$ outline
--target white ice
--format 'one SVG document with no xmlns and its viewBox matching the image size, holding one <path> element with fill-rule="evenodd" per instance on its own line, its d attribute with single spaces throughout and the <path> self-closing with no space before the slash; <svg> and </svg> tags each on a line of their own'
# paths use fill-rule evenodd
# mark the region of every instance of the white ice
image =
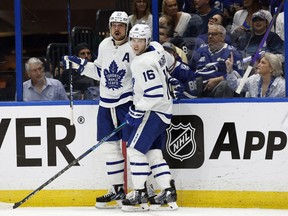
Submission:
<svg viewBox="0 0 288 216">
<path fill-rule="evenodd" d="M 48 207 L 43 208 L 33 207 L 20 207 L 16 209 L 0 209 L 0 215 L 3 216 L 84 216 L 103 216 L 101 215 L 108 216 L 146 216 L 181 216 L 185 215 L 194 216 L 254 216 L 288 216 L 288 210 L 262 209 L 254 209 L 218 208 L 187 208 L 181 207 L 176 211 L 158 211 L 136 212 L 123 212 L 119 209 L 97 209 L 93 207 L 52 207 L 54 208 Z"/>
</svg>

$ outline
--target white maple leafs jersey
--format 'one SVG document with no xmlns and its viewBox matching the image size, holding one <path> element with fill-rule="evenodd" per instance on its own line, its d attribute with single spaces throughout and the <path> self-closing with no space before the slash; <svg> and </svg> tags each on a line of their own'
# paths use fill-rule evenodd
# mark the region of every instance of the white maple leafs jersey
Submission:
<svg viewBox="0 0 288 216">
<path fill-rule="evenodd" d="M 165 123 L 170 124 L 171 119 L 166 117 L 172 115 L 172 109 L 173 101 L 169 92 L 167 81 L 168 79 L 166 70 L 167 68 L 167 64 L 166 59 L 164 54 L 164 50 L 160 44 L 156 42 L 151 42 L 149 47 L 144 53 L 140 55 L 135 57 L 131 64 L 132 75 L 133 89 L 133 102 L 135 106 L 136 110 L 149 111 L 155 111 L 159 116 Z"/>
<path fill-rule="evenodd" d="M 132 50 L 130 45 L 128 42 L 120 46 L 116 46 L 113 41 L 112 37 L 108 37 L 101 42 L 99 46 L 98 53 L 98 58 L 92 63 L 88 62 L 86 66 L 85 64 L 84 70 L 81 75 L 84 75 L 100 81 L 100 106 L 108 108 L 115 107 L 122 104 L 132 100 L 132 75 L 130 65 L 135 55 Z"/>
</svg>

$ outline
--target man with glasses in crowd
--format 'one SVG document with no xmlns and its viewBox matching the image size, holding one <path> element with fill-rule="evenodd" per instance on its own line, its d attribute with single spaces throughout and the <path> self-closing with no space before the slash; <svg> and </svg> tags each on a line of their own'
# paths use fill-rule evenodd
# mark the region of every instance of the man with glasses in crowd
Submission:
<svg viewBox="0 0 288 216">
<path fill-rule="evenodd" d="M 225 79 L 226 75 L 226 69 L 225 62 L 233 52 L 234 62 L 233 69 L 239 72 L 240 77 L 243 73 L 243 59 L 240 53 L 236 49 L 236 48 L 225 43 L 225 38 L 226 32 L 225 28 L 221 25 L 212 25 L 208 27 L 208 43 L 201 46 L 197 51 L 197 56 L 194 56 L 193 61 L 193 65 L 195 65 L 195 80 L 197 88 L 198 97 L 234 97 L 234 92 L 230 90 Z"/>
</svg>

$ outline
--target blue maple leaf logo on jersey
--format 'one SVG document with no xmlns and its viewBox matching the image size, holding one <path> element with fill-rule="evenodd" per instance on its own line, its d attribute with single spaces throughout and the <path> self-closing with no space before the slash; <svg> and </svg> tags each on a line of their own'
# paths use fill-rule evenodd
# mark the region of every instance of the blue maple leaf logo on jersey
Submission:
<svg viewBox="0 0 288 216">
<path fill-rule="evenodd" d="M 109 70 L 105 69 L 104 70 L 104 74 L 106 81 L 106 87 L 113 90 L 118 89 L 122 87 L 122 81 L 124 76 L 126 72 L 125 69 L 119 70 L 118 72 L 118 66 L 114 60 L 110 63 Z"/>
</svg>

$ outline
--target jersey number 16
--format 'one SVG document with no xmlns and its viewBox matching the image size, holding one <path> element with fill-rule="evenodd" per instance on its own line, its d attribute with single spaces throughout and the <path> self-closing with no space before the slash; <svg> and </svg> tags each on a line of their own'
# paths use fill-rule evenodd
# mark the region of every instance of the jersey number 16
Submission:
<svg viewBox="0 0 288 216">
<path fill-rule="evenodd" d="M 148 70 L 144 72 L 143 73 L 143 74 L 145 82 L 149 81 L 147 80 L 151 80 L 155 79 L 155 75 L 153 70 Z"/>
</svg>

